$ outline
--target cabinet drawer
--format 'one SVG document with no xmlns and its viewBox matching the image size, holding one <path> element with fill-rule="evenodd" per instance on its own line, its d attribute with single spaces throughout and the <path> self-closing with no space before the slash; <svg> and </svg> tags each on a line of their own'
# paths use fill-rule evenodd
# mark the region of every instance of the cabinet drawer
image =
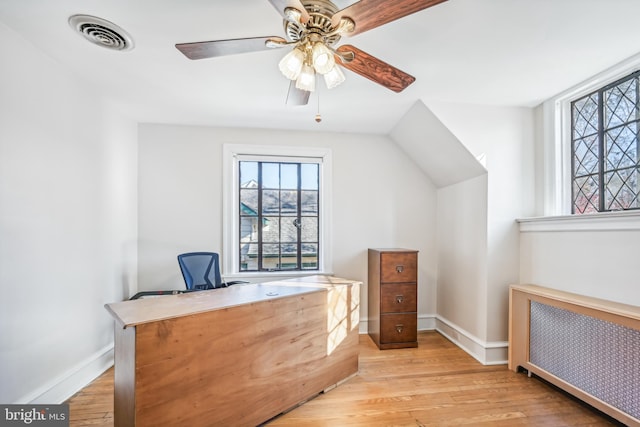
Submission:
<svg viewBox="0 0 640 427">
<path fill-rule="evenodd" d="M 402 283 L 400 284 L 383 284 L 380 288 L 380 297 L 381 313 L 388 313 L 417 312 L 416 283 Z"/>
<path fill-rule="evenodd" d="M 413 252 L 390 252 L 386 253 L 382 253 L 380 259 L 380 279 L 381 283 L 390 283 L 413 282 L 417 282 L 417 253 Z"/>
<path fill-rule="evenodd" d="M 384 314 L 380 316 L 381 323 L 380 326 L 381 331 L 380 338 L 380 343 L 392 343 L 413 342 L 417 341 L 417 316 L 415 312 L 411 314 Z"/>
</svg>

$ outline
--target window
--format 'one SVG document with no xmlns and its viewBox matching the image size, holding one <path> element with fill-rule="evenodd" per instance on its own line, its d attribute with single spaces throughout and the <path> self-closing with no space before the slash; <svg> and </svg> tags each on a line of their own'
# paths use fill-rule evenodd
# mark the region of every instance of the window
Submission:
<svg viewBox="0 0 640 427">
<path fill-rule="evenodd" d="M 320 148 L 225 144 L 223 150 L 223 268 L 226 277 L 239 276 L 272 277 L 279 275 L 285 277 L 300 275 L 331 273 L 330 239 L 331 199 L 331 153 L 329 149 Z"/>
<path fill-rule="evenodd" d="M 318 270 L 319 231 L 319 165 L 315 163 L 240 160 L 239 165 L 239 245 L 240 271 Z"/>
<path fill-rule="evenodd" d="M 571 155 L 572 213 L 579 214 L 640 208 L 639 187 L 640 165 L 640 70 L 576 100 L 571 103 Z"/>
</svg>

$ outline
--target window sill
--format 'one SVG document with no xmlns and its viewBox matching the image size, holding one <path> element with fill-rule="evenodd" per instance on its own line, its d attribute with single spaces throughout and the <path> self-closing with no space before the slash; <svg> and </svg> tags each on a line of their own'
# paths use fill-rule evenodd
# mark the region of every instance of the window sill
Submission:
<svg viewBox="0 0 640 427">
<path fill-rule="evenodd" d="M 307 271 L 293 271 L 285 272 L 281 271 L 273 272 L 251 272 L 241 273 L 223 274 L 225 281 L 243 280 L 256 283 L 271 281 L 285 280 L 287 279 L 303 277 L 315 275 L 330 276 L 334 274 L 315 270 L 309 270 Z"/>
<path fill-rule="evenodd" d="M 520 232 L 581 231 L 636 231 L 640 230 L 640 210 L 634 210 L 632 211 L 622 211 L 599 213 L 583 215 L 573 215 L 542 217 L 526 218 L 516 220 L 519 224 Z"/>
</svg>

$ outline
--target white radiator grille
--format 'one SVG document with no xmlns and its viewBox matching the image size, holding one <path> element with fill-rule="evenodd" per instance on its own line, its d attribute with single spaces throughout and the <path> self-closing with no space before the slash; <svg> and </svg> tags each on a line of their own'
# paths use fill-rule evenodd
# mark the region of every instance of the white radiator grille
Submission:
<svg viewBox="0 0 640 427">
<path fill-rule="evenodd" d="M 640 331 L 620 325 L 544 304 L 531 300 L 530 339 L 530 362 L 589 394 L 622 411 L 636 418 L 640 418 Z"/>
</svg>

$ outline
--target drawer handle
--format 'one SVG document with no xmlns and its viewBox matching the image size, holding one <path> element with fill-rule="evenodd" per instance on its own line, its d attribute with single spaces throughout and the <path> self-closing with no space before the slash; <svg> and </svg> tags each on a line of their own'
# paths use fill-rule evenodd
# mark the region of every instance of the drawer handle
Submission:
<svg viewBox="0 0 640 427">
<path fill-rule="evenodd" d="M 396 295 L 396 303 L 400 304 L 401 303 L 402 303 L 404 299 L 403 295 Z"/>
<path fill-rule="evenodd" d="M 397 323 L 396 328 L 397 333 L 401 334 L 403 330 L 404 325 L 402 324 L 398 324 Z"/>
<path fill-rule="evenodd" d="M 397 265 L 396 268 L 397 273 L 402 273 L 404 269 L 404 266 L 402 265 Z"/>
</svg>

